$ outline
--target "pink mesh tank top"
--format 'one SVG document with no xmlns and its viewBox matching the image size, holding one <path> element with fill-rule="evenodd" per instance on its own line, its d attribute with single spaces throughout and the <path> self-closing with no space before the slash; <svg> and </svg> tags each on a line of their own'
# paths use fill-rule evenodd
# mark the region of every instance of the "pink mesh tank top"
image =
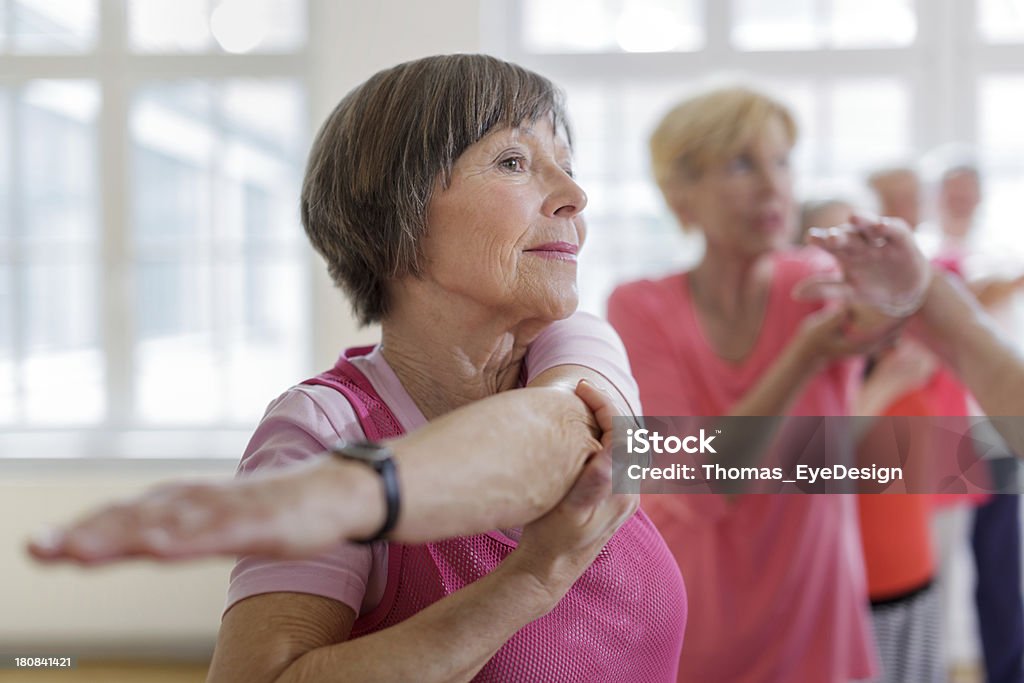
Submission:
<svg viewBox="0 0 1024 683">
<path fill-rule="evenodd" d="M 671 683 L 675 681 L 687 615 L 685 588 L 677 564 L 654 526 L 642 511 L 638 511 L 611 539 L 592 564 L 551 612 L 521 629 L 503 645 L 473 680 L 482 682 L 577 683 Z M 393 626 L 492 571 L 515 549 L 516 543 L 497 531 L 420 545 L 389 544 L 386 588 L 379 607 L 357 619 L 350 637 L 355 638 Z M 348 349 L 335 367 L 305 383 L 328 386 L 340 392 L 350 402 L 367 437 L 373 441 L 402 435 L 402 426 L 362 373 L 345 358 L 367 354 L 372 347 Z"/>
</svg>

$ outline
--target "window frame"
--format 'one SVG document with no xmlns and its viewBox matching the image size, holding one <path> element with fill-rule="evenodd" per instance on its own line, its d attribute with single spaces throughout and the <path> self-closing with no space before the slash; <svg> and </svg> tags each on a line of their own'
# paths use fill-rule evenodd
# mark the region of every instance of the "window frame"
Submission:
<svg viewBox="0 0 1024 683">
<path fill-rule="evenodd" d="M 131 138 L 130 118 L 133 93 L 152 82 L 182 80 L 286 79 L 295 83 L 304 95 L 307 116 L 304 134 L 308 140 L 313 133 L 308 117 L 311 94 L 311 1 L 302 0 L 307 22 L 306 41 L 286 52 L 235 54 L 213 50 L 201 53 L 154 53 L 135 51 L 130 45 L 127 1 L 123 0 L 98 0 L 96 35 L 91 50 L 70 54 L 12 53 L 9 43 L 0 55 L 5 70 L 0 85 L 16 90 L 35 80 L 80 80 L 96 83 L 101 104 L 96 118 L 97 176 L 97 265 L 100 270 L 97 309 L 101 315 L 99 351 L 104 361 L 105 418 L 93 424 L 67 427 L 27 424 L 21 420 L 0 427 L 0 459 L 88 457 L 93 458 L 228 458 L 236 460 L 252 428 L 223 422 L 206 425 L 149 425 L 135 417 L 135 331 L 132 296 L 135 255 L 132 245 Z M 14 241 L 12 249 L 0 248 L 0 262 L 11 267 L 12 277 L 29 262 Z M 317 295 L 313 290 L 313 258 L 302 258 L 302 275 L 308 282 L 306 300 L 300 303 L 312 312 Z M 8 162 L 15 191 L 18 161 L 25 152 L 16 139 Z M 304 342 L 307 364 L 311 365 L 316 342 L 312 325 Z M 15 334 L 14 359 L 16 366 L 24 362 L 25 352 Z M 14 288 L 14 323 L 18 324 L 18 289 Z M 17 221 L 17 208 L 12 208 L 11 218 Z M 16 386 L 16 403 L 22 391 Z M 12 111 L 16 97 L 9 98 Z"/>
<path fill-rule="evenodd" d="M 953 140 L 975 145 L 982 165 L 985 151 L 980 146 L 978 106 L 985 77 L 1005 73 L 1021 74 L 1019 65 L 1024 63 L 1024 44 L 986 43 L 978 21 L 980 0 L 914 0 L 913 5 L 917 27 L 914 40 L 906 46 L 873 48 L 820 48 L 784 50 L 741 50 L 732 44 L 734 0 L 698 0 L 705 21 L 703 47 L 692 51 L 649 53 L 610 52 L 561 54 L 526 51 L 523 26 L 525 0 L 487 3 L 484 25 L 490 31 L 490 45 L 497 55 L 541 72 L 556 82 L 589 86 L 597 83 L 611 91 L 639 83 L 697 82 L 721 74 L 733 74 L 742 79 L 753 78 L 806 80 L 815 86 L 846 79 L 877 77 L 896 80 L 906 86 L 908 106 L 908 128 L 907 161 L 921 158 L 925 153 Z M 796 168 L 797 179 L 809 180 L 823 168 L 827 156 L 816 157 L 814 169 Z M 828 138 L 831 117 L 820 112 L 815 124 L 822 138 Z M 896 162 L 897 158 L 879 159 L 879 163 Z M 1004 169 L 990 168 L 1001 175 Z"/>
</svg>

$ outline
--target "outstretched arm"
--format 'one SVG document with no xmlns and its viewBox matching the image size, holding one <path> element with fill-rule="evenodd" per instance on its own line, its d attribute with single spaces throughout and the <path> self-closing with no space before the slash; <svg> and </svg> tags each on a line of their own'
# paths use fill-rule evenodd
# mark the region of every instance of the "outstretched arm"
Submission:
<svg viewBox="0 0 1024 683">
<path fill-rule="evenodd" d="M 505 392 L 453 412 L 392 443 L 403 493 L 403 512 L 391 537 L 402 542 L 417 542 L 521 525 L 549 511 L 576 480 L 587 456 L 597 449 L 595 417 L 573 392 L 580 378 L 609 393 L 619 412 L 630 415 L 637 398 L 621 344 L 607 324 L 591 316 L 578 315 L 554 326 L 539 339 L 531 362 L 535 371 L 526 389 Z M 366 537 L 380 527 L 385 511 L 378 477 L 362 465 L 331 458 L 320 458 L 287 469 L 216 484 L 172 484 L 153 491 L 135 501 L 99 510 L 69 528 L 43 534 L 29 546 L 39 559 L 96 563 L 137 555 L 175 559 L 216 554 L 255 553 L 282 557 L 312 554 L 338 540 Z"/>
<path fill-rule="evenodd" d="M 386 511 L 379 477 L 364 465 L 324 456 L 298 466 L 223 482 L 164 485 L 133 501 L 104 507 L 66 528 L 43 533 L 30 543 L 30 552 L 39 559 L 98 563 L 137 555 L 176 559 L 216 554 L 258 553 L 286 557 L 312 554 L 341 539 L 359 539 L 374 533 L 382 524 Z M 505 392 L 455 410 L 388 444 L 395 454 L 402 496 L 402 512 L 391 538 L 411 543 L 476 533 L 496 528 L 518 526 L 541 516 L 563 497 L 578 476 L 587 457 L 599 449 L 588 408 L 569 388 L 528 388 Z"/>
<path fill-rule="evenodd" d="M 952 368 L 971 391 L 986 414 L 992 416 L 1024 416 L 1024 393 L 1020 389 L 1024 384 L 1024 359 L 963 285 L 947 274 L 936 272 L 933 276 L 923 305 L 912 330 L 919 333 L 934 351 Z M 1024 441 L 1013 444 L 1015 452 L 1024 454 Z"/>
<path fill-rule="evenodd" d="M 890 220 L 872 221 L 861 219 L 849 225 L 810 235 L 808 241 L 833 253 L 842 265 L 846 280 L 840 286 L 858 291 L 858 284 L 872 278 L 893 294 L 892 305 L 903 302 L 913 304 L 904 314 L 915 314 L 911 329 L 957 373 L 1016 453 L 1024 455 L 1024 431 L 1015 424 L 1020 420 L 998 420 L 998 416 L 1024 416 L 1024 395 L 1018 390 L 1024 381 L 1024 360 L 964 287 L 944 274 L 933 272 L 914 243 L 910 231 L 902 222 Z M 801 291 L 804 296 L 828 296 L 831 285 L 811 283 Z"/>
</svg>

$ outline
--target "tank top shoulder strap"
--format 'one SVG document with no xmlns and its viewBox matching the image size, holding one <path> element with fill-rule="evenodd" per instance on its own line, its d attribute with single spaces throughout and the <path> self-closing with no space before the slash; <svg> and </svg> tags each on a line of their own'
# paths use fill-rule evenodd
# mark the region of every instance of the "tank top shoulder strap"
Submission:
<svg viewBox="0 0 1024 683">
<path fill-rule="evenodd" d="M 367 355 L 373 350 L 373 346 L 348 348 L 332 368 L 312 378 L 306 380 L 301 384 L 326 386 L 340 392 L 351 405 L 367 439 L 377 441 L 401 436 L 404 432 L 401 423 L 379 395 L 369 380 L 349 359 Z"/>
</svg>

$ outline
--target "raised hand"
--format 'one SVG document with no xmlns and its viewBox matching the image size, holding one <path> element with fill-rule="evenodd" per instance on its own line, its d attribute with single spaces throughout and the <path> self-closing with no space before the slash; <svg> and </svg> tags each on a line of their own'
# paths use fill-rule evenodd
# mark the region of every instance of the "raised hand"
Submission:
<svg viewBox="0 0 1024 683">
<path fill-rule="evenodd" d="M 797 284 L 793 292 L 794 297 L 801 299 L 841 299 L 868 304 L 889 316 L 897 318 L 907 317 L 919 309 L 924 299 L 931 277 L 931 270 L 927 260 L 914 242 L 913 234 L 904 222 L 898 219 L 869 217 L 855 214 L 850 223 L 830 228 L 812 228 L 807 234 L 807 242 L 831 253 L 838 261 L 842 270 L 841 276 L 815 276 Z"/>
</svg>

